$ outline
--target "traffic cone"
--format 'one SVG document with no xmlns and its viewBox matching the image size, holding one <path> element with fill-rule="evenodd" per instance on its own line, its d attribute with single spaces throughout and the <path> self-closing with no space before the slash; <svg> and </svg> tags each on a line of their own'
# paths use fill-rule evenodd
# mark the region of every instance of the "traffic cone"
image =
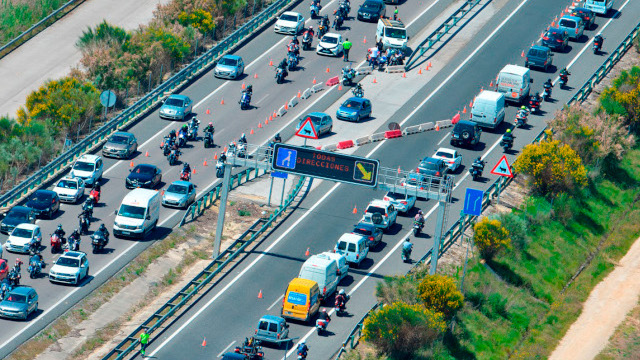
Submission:
<svg viewBox="0 0 640 360">
<path fill-rule="evenodd" d="M 285 103 L 284 105 L 284 109 L 287 110 L 288 110 L 288 103 Z"/>
<path fill-rule="evenodd" d="M 244 81 L 242 84 L 242 88 L 243 90 L 246 89 L 246 85 Z"/>
<path fill-rule="evenodd" d="M 253 135 L 254 134 L 254 130 L 253 127 L 250 131 L 250 135 Z"/>
<path fill-rule="evenodd" d="M 402 77 L 405 78 L 406 78 L 406 74 L 404 71 Z"/>
<path fill-rule="evenodd" d="M 262 299 L 263 297 L 262 291 L 260 290 L 258 295 L 258 299 Z"/>
<path fill-rule="evenodd" d="M 439 131 L 440 129 L 440 128 L 439 124 L 436 124 L 435 129 L 435 131 Z"/>
<path fill-rule="evenodd" d="M 462 113 L 465 114 L 467 113 L 467 110 L 466 105 L 463 109 Z"/>
<path fill-rule="evenodd" d="M 273 61 L 274 60 L 270 59 L 269 66 L 274 66 Z"/>
<path fill-rule="evenodd" d="M 331 68 L 327 67 L 326 72 L 329 73 L 330 73 L 330 69 Z"/>
<path fill-rule="evenodd" d="M 422 70 L 420 67 L 418 74 L 422 74 Z"/>
<path fill-rule="evenodd" d="M 429 61 L 428 66 L 429 70 L 432 66 L 432 62 L 430 61 Z"/>
<path fill-rule="evenodd" d="M 258 124 L 258 128 L 262 128 L 262 123 L 261 122 Z"/>
<path fill-rule="evenodd" d="M 491 87 L 495 86 L 493 84 L 493 80 L 491 81 L 489 86 Z"/>
<path fill-rule="evenodd" d="M 271 121 L 274 119 L 272 115 L 270 115 L 269 118 L 270 122 Z"/>
<path fill-rule="evenodd" d="M 551 26 L 551 27 L 555 27 L 556 26 L 554 21 L 553 23 L 552 21 Z"/>
<path fill-rule="evenodd" d="M 192 170 L 192 174 L 195 175 L 196 174 L 196 170 L 195 166 Z"/>
<path fill-rule="evenodd" d="M 364 36 L 363 43 L 366 44 L 367 43 L 366 36 Z"/>
<path fill-rule="evenodd" d="M 357 206 L 356 208 L 355 204 L 352 212 L 353 214 L 357 214 Z"/>
<path fill-rule="evenodd" d="M 525 54 L 524 49 L 521 54 L 521 57 L 525 57 Z"/>
<path fill-rule="evenodd" d="M 147 151 L 146 150 L 145 157 L 149 157 L 149 152 Z"/>
<path fill-rule="evenodd" d="M 273 115 L 274 120 L 277 116 L 277 113 L 274 111 L 272 117 Z"/>
<path fill-rule="evenodd" d="M 314 86 L 317 82 L 315 76 L 313 80 L 313 84 Z"/>
<path fill-rule="evenodd" d="M 254 74 L 254 79 L 257 79 L 258 77 L 257 73 Z"/>
<path fill-rule="evenodd" d="M 373 83 L 377 83 L 377 78 L 375 77 L 374 76 Z"/>
<path fill-rule="evenodd" d="M 484 90 L 484 89 L 482 86 L 480 92 L 483 92 Z"/>
<path fill-rule="evenodd" d="M 269 120 L 267 117 L 265 120 L 265 125 L 269 124 Z"/>
<path fill-rule="evenodd" d="M 398 174 L 402 173 L 401 172 L 401 168 L 399 166 L 397 170 Z"/>
<path fill-rule="evenodd" d="M 338 91 L 342 91 L 342 86 L 343 85 L 339 84 L 338 89 Z"/>
<path fill-rule="evenodd" d="M 207 344 L 206 339 L 207 338 L 204 338 L 202 343 L 202 347 L 206 347 Z"/>
<path fill-rule="evenodd" d="M 211 114 L 210 113 L 210 109 L 207 109 L 206 112 L 207 115 Z"/>
<path fill-rule="evenodd" d="M 306 253 L 305 251 L 305 256 L 308 256 L 306 257 L 310 256 L 310 248 L 307 248 Z"/>
<path fill-rule="evenodd" d="M 227 146 L 226 145 L 223 149 L 223 153 L 224 151 L 226 153 L 228 150 Z"/>
<path fill-rule="evenodd" d="M 160 147 L 161 148 L 165 147 L 164 146 L 164 142 L 161 142 Z"/>
<path fill-rule="evenodd" d="M 218 155 L 216 152 L 214 155 L 214 160 L 217 160 L 218 159 Z"/>
<path fill-rule="evenodd" d="M 220 104 L 223 105 L 224 105 L 224 100 L 222 97 Z"/>
<path fill-rule="evenodd" d="M 555 22 L 559 21 L 558 20 L 558 16 L 556 14 L 554 21 Z"/>
<path fill-rule="evenodd" d="M 297 96 L 297 98 L 301 98 L 301 92 L 299 89 Z"/>
<path fill-rule="evenodd" d="M 473 105 L 473 101 L 470 101 L 469 106 L 470 109 Z"/>
<path fill-rule="evenodd" d="M 132 160 L 130 163 L 130 167 L 134 167 L 134 163 Z"/>
<path fill-rule="evenodd" d="M 204 167 L 208 166 L 206 159 L 205 159 L 203 163 L 203 166 L 206 166 Z"/>
<path fill-rule="evenodd" d="M 165 194 L 165 190 L 163 189 L 161 193 L 163 196 Z"/>
</svg>

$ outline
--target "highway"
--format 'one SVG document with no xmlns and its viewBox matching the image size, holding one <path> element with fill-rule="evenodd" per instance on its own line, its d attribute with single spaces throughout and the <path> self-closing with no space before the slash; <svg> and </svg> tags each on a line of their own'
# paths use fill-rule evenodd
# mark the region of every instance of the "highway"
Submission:
<svg viewBox="0 0 640 360">
<path fill-rule="evenodd" d="M 339 94 L 326 92 L 316 95 L 299 106 L 267 129 L 258 131 L 257 125 L 299 91 L 311 86 L 314 78 L 321 81 L 338 74 L 344 64 L 342 59 L 319 56 L 312 52 L 303 52 L 300 70 L 291 72 L 285 84 L 275 85 L 274 67 L 267 66 L 271 58 L 276 63 L 286 54 L 285 45 L 291 37 L 274 34 L 272 24 L 235 52 L 243 57 L 247 65 L 245 78 L 235 81 L 215 79 L 210 70 L 183 89 L 182 93 L 194 99 L 194 111 L 202 123 L 201 130 L 211 120 L 216 128 L 214 139 L 218 146 L 213 151 L 204 149 L 201 141 L 188 145 L 181 160 L 188 162 L 197 170 L 191 181 L 198 185 L 200 195 L 215 184 L 214 154 L 221 151 L 220 144 L 227 144 L 246 132 L 250 143 L 264 143 L 282 128 L 285 138 L 293 133 L 292 122 L 302 115 L 302 109 L 321 100 L 332 103 Z M 4 357 L 20 344 L 32 336 L 104 282 L 155 241 L 164 238 L 181 219 L 184 211 L 162 208 L 158 229 L 149 237 L 142 241 L 112 238 L 104 254 L 92 254 L 88 235 L 82 237 L 81 250 L 87 251 L 90 262 L 90 277 L 77 287 L 50 284 L 45 276 L 32 280 L 24 270 L 21 284 L 33 286 L 39 293 L 39 311 L 26 322 L 0 320 L 5 335 L 0 346 L 0 357 Z M 169 167 L 159 148 L 162 137 L 171 129 L 177 129 L 181 123 L 160 120 L 156 109 L 128 130 L 136 135 L 139 145 L 138 153 L 133 160 L 134 164 L 147 163 L 160 166 L 163 171 L 162 189 L 178 178 L 179 166 Z M 130 167 L 130 160 L 120 161 L 106 158 L 101 203 L 96 206 L 91 230 L 95 230 L 103 221 L 111 231 L 115 212 L 126 192 L 124 181 Z M 408 33 L 412 36 L 451 5 L 453 0 L 436 0 L 428 4 L 407 3 L 400 6 L 401 18 L 410 25 Z M 40 220 L 36 223 L 42 227 L 46 273 L 58 255 L 51 257 L 49 246 L 49 234 L 61 223 L 68 234 L 76 227 L 80 205 L 63 204 L 53 220 Z M 350 58 L 362 60 L 366 48 L 372 46 L 376 24 L 359 22 L 353 19 L 359 4 L 353 3 L 351 12 L 352 18 L 344 24 L 346 32 L 354 44 Z M 254 109 L 242 112 L 236 103 L 240 96 L 242 82 L 254 84 Z M 12 266 L 18 256 L 26 263 L 29 256 L 9 253 L 5 251 L 4 256 Z M 308 17 L 308 3 L 299 3 L 293 9 Z M 324 11 L 332 12 L 337 6 L 336 0 L 326 3 Z M 208 160 L 209 167 L 203 167 L 203 160 Z M 249 135 L 251 129 L 257 130 L 255 136 Z M 7 236 L 1 235 L 0 240 L 5 243 Z M 368 44 L 362 43 L 367 36 Z M 206 110 L 212 113 L 206 116 Z M 225 105 L 220 104 L 224 98 Z"/>
<path fill-rule="evenodd" d="M 362 214 L 352 214 L 353 205 L 362 210 L 372 198 L 382 198 L 383 193 L 360 187 L 323 182 L 305 198 L 298 211 L 276 230 L 272 240 L 260 245 L 214 289 L 208 293 L 183 316 L 159 335 L 155 334 L 148 353 L 158 359 L 182 359 L 186 353 L 191 358 L 213 358 L 233 347 L 252 334 L 259 318 L 266 314 L 279 315 L 282 297 L 288 281 L 296 276 L 309 248 L 312 254 L 332 249 L 339 235 L 350 230 Z M 541 29 L 557 15 L 549 10 L 558 6 L 553 0 L 536 1 L 511 1 L 476 32 L 474 39 L 428 83 L 384 123 L 394 122 L 407 126 L 450 117 L 492 80 L 506 63 L 522 64 L 521 51 L 537 40 Z M 383 238 L 383 248 L 369 253 L 369 258 L 360 269 L 351 269 L 349 277 L 341 284 L 352 296 L 347 308 L 350 315 L 338 318 L 334 315 L 327 336 L 317 336 L 310 325 L 291 322 L 290 337 L 303 337 L 311 347 L 310 359 L 326 359 L 332 356 L 353 326 L 375 302 L 374 293 L 376 281 L 387 275 L 404 274 L 410 267 L 400 261 L 399 246 L 410 230 L 411 217 L 399 217 L 399 225 Z M 596 30 L 586 31 L 589 39 L 572 45 L 571 52 L 554 56 L 555 67 L 569 66 L 572 75 L 569 81 L 571 88 L 564 90 L 555 87 L 552 102 L 542 103 L 543 114 L 530 116 L 529 128 L 515 130 L 515 149 L 519 149 L 530 142 L 544 127 L 544 119 L 549 119 L 573 94 L 603 61 L 605 57 L 592 55 L 590 39 L 601 30 L 606 40 L 605 51 L 610 50 L 620 42 L 636 24 L 640 3 L 625 1 L 615 6 L 622 11 L 616 19 L 598 17 Z M 354 154 L 380 159 L 382 166 L 408 168 L 415 166 L 418 158 L 432 154 L 441 142 L 446 146 L 448 132 L 436 131 L 360 147 Z M 462 150 L 463 164 L 468 166 L 475 157 L 483 156 L 487 162 L 483 181 L 471 182 L 464 167 L 456 178 L 456 185 L 447 223 L 454 222 L 461 209 L 464 190 L 468 187 L 486 189 L 496 178 L 488 172 L 503 154 L 497 143 L 507 124 L 494 131 L 483 131 L 481 147 L 474 150 Z M 427 215 L 426 234 L 416 239 L 413 258 L 420 258 L 431 246 L 435 220 L 433 203 L 417 202 Z M 532 71 L 534 91 L 540 90 L 544 80 L 558 76 Z M 283 349 L 265 348 L 267 359 L 277 359 L 284 355 Z M 508 107 L 506 120 L 512 122 L 515 115 L 515 107 Z M 514 161 L 518 152 L 513 150 L 507 154 L 510 162 Z M 203 338 L 207 338 L 207 347 L 200 347 Z M 256 297 L 261 290 L 263 299 Z M 378 131 L 387 129 L 382 125 Z"/>
</svg>

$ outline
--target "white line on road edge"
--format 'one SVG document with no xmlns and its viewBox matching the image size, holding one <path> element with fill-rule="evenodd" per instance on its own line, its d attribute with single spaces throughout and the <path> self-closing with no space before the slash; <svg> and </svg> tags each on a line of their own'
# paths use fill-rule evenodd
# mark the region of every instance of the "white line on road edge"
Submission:
<svg viewBox="0 0 640 360">
<path fill-rule="evenodd" d="M 273 307 L 279 303 L 282 298 L 283 300 L 284 294 L 282 294 L 268 309 L 267 307 L 267 311 L 270 311 Z"/>
<path fill-rule="evenodd" d="M 233 341 L 223 350 L 217 355 L 218 358 L 222 356 L 236 341 L 235 340 Z"/>
</svg>

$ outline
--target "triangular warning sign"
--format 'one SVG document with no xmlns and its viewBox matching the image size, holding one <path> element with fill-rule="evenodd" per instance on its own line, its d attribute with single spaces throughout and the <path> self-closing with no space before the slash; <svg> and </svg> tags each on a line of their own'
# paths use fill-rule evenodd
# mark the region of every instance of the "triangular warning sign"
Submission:
<svg viewBox="0 0 640 360">
<path fill-rule="evenodd" d="M 505 176 L 513 178 L 513 174 L 511 170 L 510 166 L 507 160 L 506 155 L 503 155 L 501 159 L 498 162 L 493 168 L 491 171 L 491 174 L 502 176 Z"/>
<path fill-rule="evenodd" d="M 311 119 L 311 118 L 307 117 L 300 127 L 296 132 L 295 135 L 305 138 L 312 139 L 318 139 L 318 135 Z"/>
</svg>

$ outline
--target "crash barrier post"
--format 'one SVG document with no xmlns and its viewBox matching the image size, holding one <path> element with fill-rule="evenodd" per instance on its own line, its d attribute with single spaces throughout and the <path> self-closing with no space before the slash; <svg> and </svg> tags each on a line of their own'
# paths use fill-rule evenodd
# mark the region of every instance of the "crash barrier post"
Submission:
<svg viewBox="0 0 640 360">
<path fill-rule="evenodd" d="M 101 359 L 106 360 L 123 359 L 139 345 L 139 335 L 145 328 L 149 334 L 164 329 L 163 325 L 170 319 L 182 315 L 177 312 L 188 303 L 231 263 L 244 252 L 247 247 L 269 229 L 276 219 L 282 215 L 299 194 L 306 181 L 306 177 L 301 177 L 284 202 L 275 212 L 258 220 L 226 249 L 186 285 L 156 311 L 153 315 L 148 318 L 114 348 Z M 210 286 L 215 286 L 215 282 Z"/>
<path fill-rule="evenodd" d="M 2 58 L 49 26 L 51 25 L 68 13 L 86 0 L 70 0 L 61 6 L 53 12 L 23 32 L 1 47 L 0 48 L 0 59 Z"/>
<path fill-rule="evenodd" d="M 51 179 L 59 175 L 69 167 L 75 159 L 87 152 L 94 150 L 100 145 L 114 132 L 131 125 L 141 118 L 146 112 L 159 104 L 170 94 L 179 89 L 192 79 L 208 69 L 219 58 L 234 48 L 244 39 L 251 35 L 279 14 L 283 9 L 297 0 L 277 0 L 228 36 L 170 78 L 145 95 L 135 103 L 124 110 L 114 118 L 54 159 L 12 189 L 0 196 L 0 208 L 6 209 L 23 199 Z"/>
<path fill-rule="evenodd" d="M 583 101 L 593 88 L 592 78 L 596 78 L 597 82 L 601 81 L 604 77 L 611 69 L 617 61 L 629 48 L 635 38 L 639 35 L 640 29 L 640 22 L 615 50 L 610 57 L 583 86 L 567 103 L 569 105 L 576 101 Z M 465 230 L 474 224 L 477 218 L 476 216 L 468 215 L 462 215 L 443 235 L 441 243 L 441 253 L 445 251 L 463 235 Z M 491 204 L 492 199 L 497 197 L 511 182 L 514 178 L 500 176 L 484 193 L 482 201 L 482 210 Z M 340 348 L 335 359 L 337 360 L 347 351 L 346 346 L 350 342 L 354 348 L 354 336 L 357 330 L 362 328 L 362 324 L 358 323 L 354 328 Z M 422 264 L 431 262 L 431 248 L 421 259 L 416 262 L 409 272 L 412 271 Z M 543 141 L 547 138 L 547 126 L 536 137 L 531 143 L 537 143 Z M 363 318 L 363 320 L 378 308 L 378 303 L 373 308 L 368 311 Z M 602 71 L 604 65 L 605 72 L 603 74 Z M 513 164 L 511 167 L 513 172 Z"/>
<path fill-rule="evenodd" d="M 468 0 L 450 16 L 435 30 L 424 40 L 416 47 L 404 66 L 405 71 L 409 71 L 414 63 L 437 43 L 441 40 L 441 38 L 445 35 L 463 19 L 475 6 L 479 4 L 481 0 Z"/>
</svg>

